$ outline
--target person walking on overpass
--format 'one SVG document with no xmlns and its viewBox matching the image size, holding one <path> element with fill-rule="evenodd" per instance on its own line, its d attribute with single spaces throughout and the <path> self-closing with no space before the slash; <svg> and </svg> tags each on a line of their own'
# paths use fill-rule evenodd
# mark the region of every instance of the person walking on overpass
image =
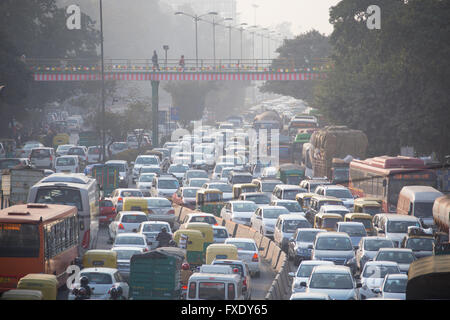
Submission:
<svg viewBox="0 0 450 320">
<path fill-rule="evenodd" d="M 179 63 L 179 64 L 183 71 L 184 71 L 185 66 L 185 62 L 184 55 L 181 55 L 181 57 Z"/>
<path fill-rule="evenodd" d="M 156 52 L 156 51 L 155 49 L 152 57 L 153 68 L 157 68 L 155 69 L 160 70 L 158 62 L 158 56 Z"/>
</svg>

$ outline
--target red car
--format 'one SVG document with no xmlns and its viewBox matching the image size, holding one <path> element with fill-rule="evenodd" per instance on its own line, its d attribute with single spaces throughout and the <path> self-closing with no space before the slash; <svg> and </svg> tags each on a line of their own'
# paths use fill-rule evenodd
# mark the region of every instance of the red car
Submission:
<svg viewBox="0 0 450 320">
<path fill-rule="evenodd" d="M 117 213 L 113 203 L 110 198 L 105 198 L 101 200 L 100 201 L 100 211 L 99 222 L 102 223 L 109 223 L 114 220 Z"/>
</svg>

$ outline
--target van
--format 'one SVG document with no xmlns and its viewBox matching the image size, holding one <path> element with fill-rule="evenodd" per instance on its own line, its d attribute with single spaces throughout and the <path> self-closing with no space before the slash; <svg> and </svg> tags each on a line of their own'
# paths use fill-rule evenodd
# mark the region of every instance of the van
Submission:
<svg viewBox="0 0 450 320">
<path fill-rule="evenodd" d="M 402 241 L 405 236 L 407 236 L 408 231 L 408 227 L 413 226 L 420 227 L 420 222 L 417 217 L 397 214 L 379 214 L 374 217 L 374 223 L 376 223 L 377 235 L 380 236 L 384 236 L 389 239 L 393 241 L 394 247 L 399 248 Z"/>
<path fill-rule="evenodd" d="M 401 189 L 398 199 L 397 206 L 397 212 L 398 214 L 414 216 L 420 219 L 422 224 L 429 226 L 435 226 L 433 218 L 433 205 L 436 198 L 443 196 L 443 193 L 430 186 L 406 186 Z"/>
<path fill-rule="evenodd" d="M 30 154 L 30 160 L 31 164 L 35 166 L 37 168 L 54 169 L 55 167 L 56 158 L 55 151 L 53 148 L 46 147 L 43 147 L 39 148 L 33 148 Z"/>
<path fill-rule="evenodd" d="M 56 159 L 55 168 L 55 172 L 58 173 L 62 172 L 65 173 L 76 173 L 80 172 L 80 167 L 79 160 L 78 156 L 66 155 L 64 156 L 59 157 Z"/>
<path fill-rule="evenodd" d="M 226 274 L 204 273 L 193 273 L 189 279 L 188 285 L 187 300 L 244 300 L 242 283 L 240 274 Z"/>
</svg>

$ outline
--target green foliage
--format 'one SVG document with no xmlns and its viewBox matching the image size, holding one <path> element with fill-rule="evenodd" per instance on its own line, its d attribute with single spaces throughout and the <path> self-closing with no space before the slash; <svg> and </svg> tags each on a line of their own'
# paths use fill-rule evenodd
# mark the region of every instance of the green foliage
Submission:
<svg viewBox="0 0 450 320">
<path fill-rule="evenodd" d="M 284 41 L 283 45 L 276 50 L 280 56 L 272 62 L 272 68 L 287 68 L 296 69 L 312 68 L 320 65 L 321 61 L 329 56 L 331 48 L 327 37 L 314 30 L 299 35 L 293 39 Z M 304 100 L 311 103 L 313 100 L 314 88 L 317 84 L 317 81 L 267 81 L 261 88 L 261 92 L 269 92 L 291 96 L 295 98 Z"/>
<path fill-rule="evenodd" d="M 401 146 L 413 146 L 419 154 L 428 154 L 435 151 L 441 158 L 450 151 L 449 138 L 450 134 L 449 83 L 450 66 L 447 61 L 450 53 L 450 2 L 435 0 L 420 0 L 410 1 L 406 4 L 401 0 L 344 0 L 330 10 L 330 22 L 334 24 L 334 30 L 329 39 L 333 47 L 332 59 L 335 67 L 316 89 L 316 103 L 320 111 L 335 123 L 363 130 L 369 138 L 369 155 L 385 154 L 398 155 Z M 382 13 L 381 30 L 369 30 L 366 25 L 366 8 L 374 4 L 380 6 Z"/>
</svg>

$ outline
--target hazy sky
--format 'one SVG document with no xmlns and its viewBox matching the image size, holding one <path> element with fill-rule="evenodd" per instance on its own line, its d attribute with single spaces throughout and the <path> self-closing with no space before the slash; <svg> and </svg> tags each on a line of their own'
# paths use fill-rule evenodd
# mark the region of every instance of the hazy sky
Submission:
<svg viewBox="0 0 450 320">
<path fill-rule="evenodd" d="M 332 25 L 328 23 L 329 17 L 329 8 L 337 4 L 341 0 L 237 0 L 237 12 L 240 13 L 240 21 L 253 25 L 255 17 L 255 10 L 252 6 L 253 3 L 259 6 L 256 10 L 256 25 L 267 27 L 273 26 L 286 21 L 292 23 L 292 32 L 296 34 L 307 31 L 313 28 L 323 33 L 330 34 L 333 29 Z"/>
</svg>

